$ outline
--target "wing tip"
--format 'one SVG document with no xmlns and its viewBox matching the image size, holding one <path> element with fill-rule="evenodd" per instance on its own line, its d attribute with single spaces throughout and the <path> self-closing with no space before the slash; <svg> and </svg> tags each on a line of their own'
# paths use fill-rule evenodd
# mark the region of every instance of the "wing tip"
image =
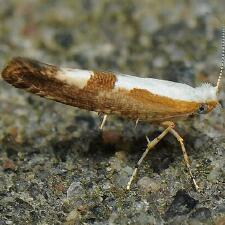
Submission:
<svg viewBox="0 0 225 225">
<path fill-rule="evenodd" d="M 15 57 L 11 59 L 3 69 L 1 74 L 3 79 L 8 82 L 11 83 L 10 81 L 12 81 L 19 77 L 23 75 L 24 72 L 29 71 L 31 70 L 32 66 L 30 66 L 31 62 L 35 61 L 33 60 L 21 57 Z"/>
<path fill-rule="evenodd" d="M 1 75 L 4 80 L 9 83 L 15 86 L 16 86 L 17 83 L 25 83 L 27 78 L 31 76 L 36 76 L 36 77 L 45 75 L 47 76 L 51 76 L 56 73 L 57 69 L 57 67 L 42 63 L 36 60 L 28 58 L 22 57 L 13 57 L 8 63 L 2 71 Z"/>
</svg>

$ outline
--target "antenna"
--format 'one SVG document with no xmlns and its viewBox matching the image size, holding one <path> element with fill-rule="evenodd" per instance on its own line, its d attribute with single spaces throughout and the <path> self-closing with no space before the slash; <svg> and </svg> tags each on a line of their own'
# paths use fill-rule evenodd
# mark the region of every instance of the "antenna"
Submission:
<svg viewBox="0 0 225 225">
<path fill-rule="evenodd" d="M 221 63 L 219 75 L 216 87 L 217 93 L 219 92 L 219 88 L 222 76 L 224 69 L 225 52 L 225 27 L 223 27 L 222 30 L 221 38 L 222 40 L 221 39 L 222 50 L 222 54 Z"/>
</svg>

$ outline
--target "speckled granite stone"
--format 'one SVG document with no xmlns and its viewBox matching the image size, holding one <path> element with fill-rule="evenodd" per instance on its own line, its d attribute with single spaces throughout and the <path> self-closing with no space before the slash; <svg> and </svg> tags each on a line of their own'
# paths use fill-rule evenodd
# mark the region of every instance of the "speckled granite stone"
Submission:
<svg viewBox="0 0 225 225">
<path fill-rule="evenodd" d="M 224 129 L 225 119 L 223 110 L 218 109 L 206 116 L 178 123 L 176 127 L 184 138 L 196 179 L 203 190 L 202 194 L 195 192 L 184 165 L 178 143 L 169 135 L 151 152 L 140 169 L 137 178 L 133 184 L 130 192 L 125 192 L 125 186 L 135 164 L 140 157 L 146 145 L 145 135 L 152 139 L 160 132 L 160 127 L 142 123 L 134 130 L 134 122 L 110 116 L 103 133 L 98 130 L 100 120 L 97 114 L 74 108 L 40 98 L 16 89 L 0 80 L 0 225 L 13 224 L 21 225 L 30 224 L 92 224 L 96 225 L 133 224 L 145 225 L 154 224 L 225 224 L 225 144 Z M 225 21 L 224 1 L 186 1 L 171 0 L 167 1 L 129 0 L 119 1 L 97 0 L 67 1 L 9 0 L 0 2 L 0 68 L 12 57 L 17 55 L 35 58 L 49 63 L 86 69 L 107 70 L 147 77 L 162 78 L 195 85 L 205 82 L 215 83 L 219 72 L 221 50 L 220 45 L 220 35 L 221 21 Z M 224 105 L 225 93 L 222 85 L 221 104 Z"/>
</svg>

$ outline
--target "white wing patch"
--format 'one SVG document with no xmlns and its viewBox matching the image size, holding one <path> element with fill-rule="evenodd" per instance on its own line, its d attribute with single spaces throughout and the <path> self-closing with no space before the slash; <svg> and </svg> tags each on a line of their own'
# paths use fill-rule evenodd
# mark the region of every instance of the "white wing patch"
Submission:
<svg viewBox="0 0 225 225">
<path fill-rule="evenodd" d="M 194 88 L 188 85 L 180 83 L 169 81 L 150 78 L 141 78 L 133 76 L 122 74 L 118 74 L 117 72 L 117 81 L 115 87 L 116 88 L 124 88 L 128 90 L 135 88 L 145 89 L 149 91 L 154 94 L 171 98 L 177 100 L 200 102 L 204 103 L 208 101 L 217 101 L 216 87 L 214 87 L 210 84 L 203 84 L 202 86 Z"/>
<path fill-rule="evenodd" d="M 93 71 L 85 70 L 74 69 L 66 68 L 60 68 L 56 76 L 57 78 L 58 79 L 71 85 L 74 85 L 81 89 L 86 85 L 88 80 L 89 80 L 92 75 L 94 75 Z"/>
</svg>

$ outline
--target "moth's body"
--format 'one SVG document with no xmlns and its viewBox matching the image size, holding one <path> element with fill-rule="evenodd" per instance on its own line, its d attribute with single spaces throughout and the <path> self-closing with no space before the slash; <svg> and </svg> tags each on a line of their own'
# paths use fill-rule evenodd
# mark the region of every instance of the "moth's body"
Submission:
<svg viewBox="0 0 225 225">
<path fill-rule="evenodd" d="M 194 88 L 186 84 L 178 83 L 150 78 L 141 78 L 133 76 L 109 72 L 100 72 L 84 70 L 62 68 L 42 63 L 34 60 L 19 57 L 13 59 L 2 72 L 2 77 L 9 83 L 16 87 L 25 89 L 28 91 L 43 97 L 77 107 L 106 114 L 115 114 L 123 117 L 130 118 L 135 120 L 153 122 L 174 121 L 198 113 L 200 108 L 204 107 L 204 114 L 210 111 L 218 104 L 216 87 L 206 84 L 200 87 Z"/>
</svg>

